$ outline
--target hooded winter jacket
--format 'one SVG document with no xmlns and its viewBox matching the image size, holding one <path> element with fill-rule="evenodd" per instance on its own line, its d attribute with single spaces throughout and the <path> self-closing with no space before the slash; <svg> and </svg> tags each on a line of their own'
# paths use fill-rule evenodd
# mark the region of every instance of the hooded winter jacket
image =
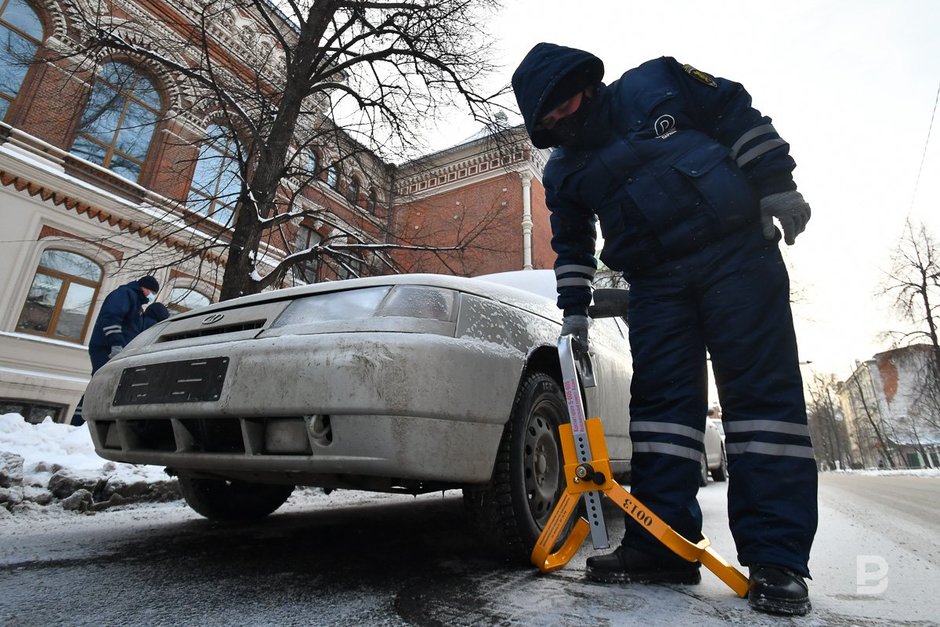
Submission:
<svg viewBox="0 0 940 627">
<path fill-rule="evenodd" d="M 170 313 L 166 306 L 159 302 L 154 302 L 147 307 L 143 313 L 142 330 L 145 330 L 170 317 Z"/>
<path fill-rule="evenodd" d="M 641 64 L 607 86 L 599 82 L 592 98 L 584 97 L 581 107 L 589 107 L 578 137 L 553 151 L 542 176 L 552 225 L 559 307 L 567 314 L 587 314 L 595 270 L 596 219 L 600 221 L 604 243 L 600 258 L 609 268 L 623 272 L 627 280 L 663 262 L 683 257 L 730 233 L 760 222 L 759 199 L 770 194 L 795 189 L 789 146 L 775 131 L 770 120 L 751 106 L 751 98 L 740 84 L 703 73 L 668 56 Z M 589 53 L 550 44 L 539 44 L 528 54 L 513 76 L 513 87 L 530 137 L 544 143 L 547 137 L 538 124 L 558 97 L 551 92 L 573 71 L 580 72 L 598 59 Z"/>
<path fill-rule="evenodd" d="M 148 302 L 137 281 L 132 281 L 117 288 L 107 295 L 95 323 L 89 343 L 89 349 L 109 349 L 116 346 L 125 347 L 143 328 L 142 307 Z"/>
</svg>

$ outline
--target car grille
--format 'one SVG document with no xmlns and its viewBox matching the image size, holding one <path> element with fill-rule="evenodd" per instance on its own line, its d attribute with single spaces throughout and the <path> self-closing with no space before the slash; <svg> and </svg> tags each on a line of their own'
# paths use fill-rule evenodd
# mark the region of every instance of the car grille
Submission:
<svg viewBox="0 0 940 627">
<path fill-rule="evenodd" d="M 233 324 L 191 329 L 161 335 L 156 341 L 159 342 L 165 342 L 218 335 L 234 333 L 253 330 L 262 328 L 268 320 L 260 319 Z"/>
<path fill-rule="evenodd" d="M 306 417 L 302 416 L 261 418 L 216 417 L 210 418 L 154 418 L 111 421 L 105 420 L 92 422 L 105 449 L 133 452 L 159 452 L 262 455 L 310 455 L 314 444 L 319 448 L 328 447 L 332 441 L 329 416 Z"/>
</svg>

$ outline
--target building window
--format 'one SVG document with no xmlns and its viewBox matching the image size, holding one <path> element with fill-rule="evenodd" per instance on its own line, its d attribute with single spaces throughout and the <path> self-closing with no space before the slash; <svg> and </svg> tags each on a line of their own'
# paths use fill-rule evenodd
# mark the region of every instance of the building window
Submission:
<svg viewBox="0 0 940 627">
<path fill-rule="evenodd" d="M 81 342 L 89 326 L 91 310 L 101 284 L 102 270 L 94 261 L 78 254 L 62 250 L 49 249 L 43 253 L 18 322 L 16 330 L 69 341 Z"/>
<path fill-rule="evenodd" d="M 338 189 L 339 179 L 338 171 L 336 165 L 329 165 L 326 171 L 326 181 L 329 186 L 334 189 Z"/>
<path fill-rule="evenodd" d="M 362 261 L 344 257 L 337 262 L 336 267 L 337 280 L 343 280 L 362 276 Z"/>
<path fill-rule="evenodd" d="M 200 150 L 187 202 L 191 210 L 225 226 L 232 226 L 235 206 L 241 191 L 241 180 L 236 141 L 230 132 L 217 125 L 210 125 Z"/>
<path fill-rule="evenodd" d="M 319 155 L 314 151 L 310 149 L 307 153 L 307 174 L 309 179 L 314 180 L 318 179 Z"/>
<path fill-rule="evenodd" d="M 338 255 L 333 259 L 334 263 L 332 264 L 336 274 L 337 279 L 341 280 L 353 278 L 357 278 L 362 276 L 363 263 L 361 259 L 352 256 L 362 254 L 352 250 L 348 250 L 346 255 Z M 351 238 L 347 238 L 347 244 L 356 243 Z"/>
<path fill-rule="evenodd" d="M 208 296 L 189 288 L 172 288 L 167 304 L 167 308 L 174 314 L 188 311 L 209 305 L 212 301 Z"/>
<path fill-rule="evenodd" d="M 27 400 L 0 398 L 0 415 L 4 415 L 12 413 L 21 415 L 28 422 L 34 424 L 41 424 L 48 416 L 55 422 L 64 422 L 64 418 L 63 414 L 66 408 L 65 406 L 43 402 Z"/>
<path fill-rule="evenodd" d="M 348 187 L 347 192 L 347 197 L 350 202 L 354 205 L 358 204 L 358 200 L 360 189 L 360 185 L 359 180 L 355 177 L 351 177 Z"/>
<path fill-rule="evenodd" d="M 4 118 L 17 94 L 43 37 L 42 25 L 35 11 L 23 0 L 0 0 L 0 119 Z"/>
<path fill-rule="evenodd" d="M 321 263 L 319 254 L 317 256 L 297 263 L 294 267 L 295 275 L 303 282 L 309 284 L 316 283 L 318 280 L 320 267 Z M 303 251 L 314 247 L 322 242 L 323 238 L 319 233 L 312 229 L 302 225 L 298 229 L 295 241 L 295 253 Z"/>
<path fill-rule="evenodd" d="M 109 62 L 102 65 L 96 78 L 89 101 L 82 116 L 78 135 L 71 149 L 73 154 L 104 167 L 132 181 L 137 181 L 153 137 L 160 109 L 160 98 L 154 84 L 126 64 Z"/>
</svg>

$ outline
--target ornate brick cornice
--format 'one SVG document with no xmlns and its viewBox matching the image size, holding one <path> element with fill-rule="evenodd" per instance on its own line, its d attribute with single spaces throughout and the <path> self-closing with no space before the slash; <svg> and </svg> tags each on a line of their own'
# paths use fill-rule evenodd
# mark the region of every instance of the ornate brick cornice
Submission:
<svg viewBox="0 0 940 627">
<path fill-rule="evenodd" d="M 57 206 L 61 206 L 78 214 L 119 229 L 147 240 L 161 243 L 169 248 L 191 255 L 197 248 L 180 239 L 160 233 L 153 225 L 145 224 L 119 216 L 105 209 L 89 204 L 63 192 L 50 189 L 41 184 L 31 181 L 20 175 L 15 175 L 0 169 L 0 185 L 12 188 L 19 192 L 25 193 L 32 197 L 38 197 Z M 221 265 L 225 261 L 223 256 L 207 250 L 200 250 L 197 255 L 201 258 Z"/>
</svg>

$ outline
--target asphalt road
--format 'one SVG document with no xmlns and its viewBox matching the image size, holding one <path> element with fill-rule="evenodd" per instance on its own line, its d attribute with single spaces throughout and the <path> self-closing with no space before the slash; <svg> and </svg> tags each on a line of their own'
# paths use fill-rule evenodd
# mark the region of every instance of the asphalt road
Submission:
<svg viewBox="0 0 940 627">
<path fill-rule="evenodd" d="M 241 526 L 216 525 L 198 517 L 179 503 L 152 505 L 94 515 L 67 514 L 0 520 L 0 625 L 504 625 L 702 625 L 924 625 L 937 624 L 940 545 L 936 505 L 940 500 L 940 478 L 822 475 L 820 531 L 812 562 L 814 611 L 807 618 L 787 620 L 756 614 L 708 572 L 699 586 L 604 586 L 583 580 L 584 559 L 593 552 L 587 545 L 564 570 L 541 576 L 534 569 L 505 563 L 466 523 L 458 492 L 418 497 L 302 492 L 264 523 Z M 734 549 L 725 524 L 725 484 L 712 483 L 700 493 L 708 533 L 719 553 L 733 561 Z M 618 539 L 623 525 L 615 510 L 607 510 L 611 537 Z"/>
</svg>

